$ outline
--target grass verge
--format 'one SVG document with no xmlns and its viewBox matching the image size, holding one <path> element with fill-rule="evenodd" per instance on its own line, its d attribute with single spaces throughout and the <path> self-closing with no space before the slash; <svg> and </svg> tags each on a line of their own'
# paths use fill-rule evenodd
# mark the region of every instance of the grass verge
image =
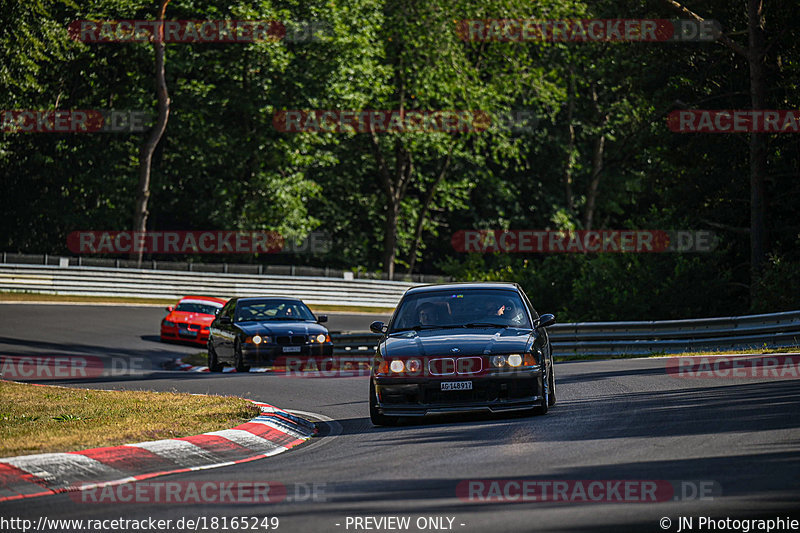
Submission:
<svg viewBox="0 0 800 533">
<path fill-rule="evenodd" d="M 555 354 L 554 358 L 560 361 L 587 360 L 648 358 L 663 357 L 711 356 L 728 355 L 765 355 L 779 353 L 800 353 L 800 346 L 791 346 L 793 347 L 771 348 L 760 348 L 737 350 L 703 351 L 692 351 L 676 353 L 656 352 L 652 352 L 648 354 L 625 354 L 603 355 L 602 356 L 577 354 L 569 355 L 563 355 Z"/>
<path fill-rule="evenodd" d="M 208 355 L 206 351 L 185 355 L 181 358 L 181 362 L 195 366 L 206 366 L 208 362 Z"/>
<path fill-rule="evenodd" d="M 176 303 L 176 299 L 123 297 L 47 294 L 11 291 L 0 291 L 0 302 L 28 302 L 32 303 L 41 302 L 86 303 L 121 304 L 137 304 L 172 305 Z M 395 308 L 360 306 L 328 305 L 308 305 L 316 314 L 332 311 L 380 314 L 391 314 Z"/>
<path fill-rule="evenodd" d="M 259 414 L 259 408 L 241 397 L 197 396 L 188 394 L 133 391 L 103 391 L 42 386 L 4 381 L 0 381 L 0 457 L 50 452 L 62 452 L 145 441 L 181 437 L 230 428 L 251 419 Z"/>
<path fill-rule="evenodd" d="M 87 303 L 97 303 L 120 304 L 126 303 L 133 304 L 140 304 L 167 305 L 175 303 L 175 299 L 151 298 L 118 297 L 106 296 L 64 295 L 8 291 L 0 291 L 0 302 L 28 302 L 32 303 L 41 302 Z"/>
</svg>

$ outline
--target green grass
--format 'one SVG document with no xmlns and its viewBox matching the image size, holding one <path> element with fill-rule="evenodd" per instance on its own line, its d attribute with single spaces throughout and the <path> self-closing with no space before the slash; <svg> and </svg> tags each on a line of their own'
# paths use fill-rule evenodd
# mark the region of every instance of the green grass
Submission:
<svg viewBox="0 0 800 533">
<path fill-rule="evenodd" d="M 144 304 L 160 304 L 167 305 L 176 303 L 176 299 L 120 297 L 73 295 L 62 295 L 9 291 L 0 291 L 0 302 L 54 302 L 77 303 L 121 303 Z"/>
<path fill-rule="evenodd" d="M 259 408 L 242 398 L 139 391 L 103 391 L 34 385 L 4 381 L 0 381 L 0 457 L 39 453 L 76 451 L 82 449 L 188 436 L 230 428 L 248 421 L 259 414 Z"/>
<path fill-rule="evenodd" d="M 652 352 L 648 354 L 625 354 L 603 355 L 602 356 L 578 354 L 566 355 L 555 354 L 554 358 L 560 361 L 587 360 L 618 359 L 652 358 L 659 357 L 711 356 L 724 355 L 764 355 L 778 353 L 800 353 L 800 346 L 791 346 L 793 347 L 773 348 L 758 348 L 737 350 L 701 351 L 692 351 L 676 353 L 656 352 Z"/>
<path fill-rule="evenodd" d="M 208 355 L 206 351 L 186 355 L 181 358 L 181 362 L 195 366 L 206 366 L 208 362 Z"/>
</svg>

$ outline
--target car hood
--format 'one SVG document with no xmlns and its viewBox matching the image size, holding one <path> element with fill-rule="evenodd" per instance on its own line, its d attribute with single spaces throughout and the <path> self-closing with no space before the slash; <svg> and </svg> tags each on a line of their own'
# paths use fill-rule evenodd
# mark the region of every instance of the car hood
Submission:
<svg viewBox="0 0 800 533">
<path fill-rule="evenodd" d="M 315 322 L 291 321 L 264 321 L 262 322 L 242 322 L 235 324 L 247 335 L 258 335 L 270 334 L 275 335 L 279 334 L 294 335 L 302 335 L 327 334 L 328 330 L 323 326 Z"/>
<path fill-rule="evenodd" d="M 196 313 L 181 311 L 172 311 L 167 315 L 166 320 L 174 322 L 189 323 L 193 324 L 208 325 L 215 319 L 215 315 L 200 313 Z"/>
<path fill-rule="evenodd" d="M 382 344 L 382 354 L 387 357 L 436 356 L 436 355 L 463 356 L 522 353 L 528 349 L 534 337 L 531 330 L 491 328 L 477 328 L 473 329 L 455 329 L 411 331 L 397 334 L 386 338 Z M 453 349 L 459 350 L 454 353 Z"/>
</svg>

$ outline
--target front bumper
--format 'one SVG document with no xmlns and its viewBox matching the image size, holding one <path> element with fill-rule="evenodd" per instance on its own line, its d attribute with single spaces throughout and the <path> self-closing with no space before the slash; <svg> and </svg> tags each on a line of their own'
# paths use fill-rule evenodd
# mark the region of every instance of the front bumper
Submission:
<svg viewBox="0 0 800 533">
<path fill-rule="evenodd" d="M 249 365 L 256 365 L 261 364 L 272 365 L 286 361 L 311 357 L 329 357 L 333 355 L 333 343 L 317 343 L 292 346 L 274 344 L 272 343 L 255 345 L 242 343 L 242 353 L 245 363 Z M 299 348 L 299 351 L 284 351 L 287 347 L 293 349 Z"/>
<path fill-rule="evenodd" d="M 373 376 L 378 404 L 378 410 L 381 414 L 393 416 L 421 416 L 436 413 L 479 412 L 499 412 L 529 409 L 540 405 L 543 394 L 542 372 L 537 369 L 511 373 L 485 375 L 460 379 L 377 377 Z M 471 381 L 473 389 L 468 390 L 441 391 L 441 383 L 447 381 Z"/>
<path fill-rule="evenodd" d="M 162 341 L 172 341 L 187 342 L 204 346 L 207 345 L 209 334 L 209 330 L 183 330 L 176 327 L 171 328 L 161 327 L 160 337 Z"/>
</svg>

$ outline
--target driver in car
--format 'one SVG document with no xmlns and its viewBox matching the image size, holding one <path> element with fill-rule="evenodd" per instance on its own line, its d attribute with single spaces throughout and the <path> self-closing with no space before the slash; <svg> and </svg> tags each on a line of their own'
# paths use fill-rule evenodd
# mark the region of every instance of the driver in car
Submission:
<svg viewBox="0 0 800 533">
<path fill-rule="evenodd" d="M 484 306 L 484 316 L 488 319 L 492 319 L 496 320 L 499 317 L 503 318 L 505 322 L 512 324 L 518 324 L 522 322 L 522 313 L 511 299 L 501 303 L 494 301 L 487 301 Z"/>
<path fill-rule="evenodd" d="M 435 325 L 435 310 L 433 304 L 429 303 L 424 303 L 426 304 L 421 305 L 417 311 L 419 325 Z"/>
<path fill-rule="evenodd" d="M 483 306 L 483 317 L 488 319 L 492 319 L 503 315 L 505 311 L 505 305 L 500 303 L 495 300 L 487 300 Z"/>
</svg>

